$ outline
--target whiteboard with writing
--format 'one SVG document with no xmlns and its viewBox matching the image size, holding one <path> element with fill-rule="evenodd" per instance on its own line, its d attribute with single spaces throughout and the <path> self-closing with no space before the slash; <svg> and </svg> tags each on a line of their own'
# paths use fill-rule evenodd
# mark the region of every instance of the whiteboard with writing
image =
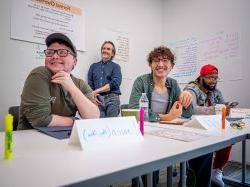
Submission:
<svg viewBox="0 0 250 187">
<path fill-rule="evenodd" d="M 188 36 L 188 37 L 173 41 L 169 41 L 168 44 L 175 54 L 176 58 L 176 63 L 173 69 L 170 73 L 170 77 L 174 78 L 180 83 L 187 83 L 194 80 L 199 76 L 199 72 L 201 67 L 206 64 L 213 64 L 218 68 L 219 72 L 219 76 L 222 81 L 229 80 L 237 80 L 242 79 L 242 74 L 243 70 L 240 61 L 241 54 L 240 45 L 240 33 L 236 31 L 218 31 L 207 35 L 199 36 Z M 227 71 L 224 71 L 226 67 Z M 237 64 L 237 66 L 234 65 Z"/>
<path fill-rule="evenodd" d="M 80 144 L 82 149 L 96 149 L 111 148 L 115 146 L 122 146 L 125 144 L 129 144 L 139 142 L 141 142 L 143 139 L 142 135 L 139 129 L 139 125 L 134 117 L 128 116 L 130 117 L 103 118 L 97 119 L 92 119 L 76 120 L 74 125 L 72 131 L 69 142 L 69 144 L 78 145 Z"/>
<path fill-rule="evenodd" d="M 66 3 L 59 0 L 52 0 L 48 1 L 42 0 L 11 0 L 11 38 L 36 43 L 44 44 L 44 40 L 48 35 L 52 33 L 57 32 L 63 33 L 71 38 L 77 49 L 81 51 L 85 51 L 85 24 L 84 13 L 81 7 L 70 3 Z"/>
</svg>

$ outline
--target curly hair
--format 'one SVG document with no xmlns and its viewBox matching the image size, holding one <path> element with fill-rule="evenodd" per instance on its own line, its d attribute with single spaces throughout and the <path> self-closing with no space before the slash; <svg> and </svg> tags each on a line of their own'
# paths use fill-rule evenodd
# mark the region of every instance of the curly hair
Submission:
<svg viewBox="0 0 250 187">
<path fill-rule="evenodd" d="M 148 61 L 149 65 L 151 65 L 154 58 L 157 58 L 161 56 L 162 57 L 166 57 L 171 61 L 172 65 L 174 65 L 175 57 L 174 55 L 168 47 L 161 46 L 159 47 L 153 49 L 155 50 L 153 50 L 149 53 L 147 61 Z"/>
</svg>

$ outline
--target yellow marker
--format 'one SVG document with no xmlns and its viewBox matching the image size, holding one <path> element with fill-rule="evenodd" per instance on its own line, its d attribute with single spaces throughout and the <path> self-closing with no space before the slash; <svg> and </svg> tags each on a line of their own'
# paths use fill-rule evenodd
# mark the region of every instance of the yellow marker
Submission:
<svg viewBox="0 0 250 187">
<path fill-rule="evenodd" d="M 12 158 L 12 140 L 13 124 L 13 116 L 11 114 L 7 114 L 5 117 L 5 151 L 4 149 L 5 153 L 4 158 L 6 160 L 11 160 Z"/>
</svg>

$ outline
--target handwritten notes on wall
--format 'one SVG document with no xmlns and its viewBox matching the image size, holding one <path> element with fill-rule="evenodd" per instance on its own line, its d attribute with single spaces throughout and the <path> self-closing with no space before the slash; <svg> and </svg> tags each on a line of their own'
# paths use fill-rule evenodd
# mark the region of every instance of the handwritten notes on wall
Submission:
<svg viewBox="0 0 250 187">
<path fill-rule="evenodd" d="M 65 34 L 69 36 L 72 40 L 78 50 L 85 51 L 85 26 L 84 13 L 81 7 L 76 6 L 69 3 L 65 3 L 58 0 L 52 0 L 48 1 L 42 0 L 12 0 L 11 9 L 11 38 L 36 43 L 44 44 L 44 39 L 50 34 L 56 32 L 60 32 Z"/>
<path fill-rule="evenodd" d="M 44 50 L 47 48 L 43 45 L 39 44 L 34 44 L 34 58 L 38 65 L 44 65 L 45 56 L 44 54 Z"/>
<path fill-rule="evenodd" d="M 222 80 L 235 80 L 242 79 L 242 66 L 240 60 L 240 36 L 238 32 L 226 32 L 222 31 L 220 32 L 211 34 L 207 36 L 199 37 L 188 37 L 181 40 L 171 42 L 168 44 L 173 50 L 176 56 L 176 64 L 171 73 L 170 76 L 176 79 L 181 83 L 186 83 L 190 81 L 194 80 L 198 77 L 200 68 L 201 66 L 209 63 L 214 65 L 218 67 L 219 71 L 219 75 Z"/>
<path fill-rule="evenodd" d="M 117 35 L 116 41 L 117 45 L 116 44 L 117 49 L 116 49 L 117 51 L 117 55 L 116 53 L 115 59 L 117 62 L 124 63 L 128 63 L 129 59 L 129 40 L 128 36 L 124 35 Z"/>
</svg>

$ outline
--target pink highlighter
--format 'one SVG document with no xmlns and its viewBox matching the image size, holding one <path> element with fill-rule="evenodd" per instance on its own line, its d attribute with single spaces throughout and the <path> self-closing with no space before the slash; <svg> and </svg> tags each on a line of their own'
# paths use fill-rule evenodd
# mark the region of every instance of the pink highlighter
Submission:
<svg viewBox="0 0 250 187">
<path fill-rule="evenodd" d="M 140 111 L 140 130 L 143 136 L 144 134 L 144 108 L 141 108 Z"/>
</svg>

